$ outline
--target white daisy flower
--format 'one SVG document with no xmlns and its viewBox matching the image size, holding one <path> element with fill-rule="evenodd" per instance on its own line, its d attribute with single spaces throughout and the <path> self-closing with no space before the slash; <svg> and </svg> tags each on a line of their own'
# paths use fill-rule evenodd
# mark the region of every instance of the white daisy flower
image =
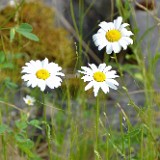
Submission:
<svg viewBox="0 0 160 160">
<path fill-rule="evenodd" d="M 83 78 L 84 82 L 89 82 L 85 88 L 85 91 L 88 90 L 93 87 L 94 96 L 96 97 L 100 88 L 102 89 L 102 90 L 105 94 L 109 92 L 109 88 L 111 88 L 115 90 L 117 90 L 117 85 L 118 87 L 119 83 L 113 79 L 120 76 L 116 75 L 116 71 L 110 69 L 113 67 L 109 66 L 105 66 L 107 65 L 104 63 L 103 63 L 98 66 L 98 67 L 94 64 L 89 64 L 89 67 L 81 66 L 82 71 L 77 71 L 83 74 L 85 75 L 81 78 L 82 80 Z"/>
<path fill-rule="evenodd" d="M 28 95 L 25 96 L 27 97 L 23 97 L 24 102 L 28 105 L 31 106 L 33 106 L 35 102 L 35 98 L 32 97 Z"/>
<path fill-rule="evenodd" d="M 15 0 L 10 0 L 9 3 L 10 6 L 16 6 L 16 4 Z"/>
<path fill-rule="evenodd" d="M 62 79 L 58 76 L 63 76 L 65 75 L 61 72 L 62 68 L 57 64 L 52 62 L 50 63 L 49 63 L 47 58 L 46 57 L 43 61 L 37 60 L 35 61 L 31 60 L 30 62 L 25 64 L 27 66 L 22 67 L 22 73 L 26 73 L 22 76 L 22 79 L 26 82 L 28 87 L 31 86 L 33 88 L 35 88 L 37 86 L 42 90 L 40 91 L 44 91 L 46 87 L 47 86 L 52 89 L 57 88 L 60 86 L 61 86 Z"/>
<path fill-rule="evenodd" d="M 99 24 L 100 28 L 101 27 L 95 35 L 93 35 L 93 40 L 96 46 L 98 46 L 98 50 L 100 50 L 106 47 L 106 52 L 107 54 L 111 54 L 113 50 L 114 53 L 119 53 L 121 50 L 122 47 L 125 51 L 126 50 L 128 45 L 131 44 L 133 44 L 133 40 L 129 37 L 134 34 L 132 32 L 127 30 L 125 27 L 130 25 L 127 23 L 123 23 L 122 25 L 122 17 L 118 17 L 114 22 L 108 22 L 108 23 L 104 21 Z"/>
</svg>

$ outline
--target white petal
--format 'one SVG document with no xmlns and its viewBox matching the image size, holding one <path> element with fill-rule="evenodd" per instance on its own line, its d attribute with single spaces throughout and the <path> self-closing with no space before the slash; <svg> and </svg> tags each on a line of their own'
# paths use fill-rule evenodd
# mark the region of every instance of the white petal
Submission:
<svg viewBox="0 0 160 160">
<path fill-rule="evenodd" d="M 91 76 L 86 75 L 81 78 L 81 79 L 85 80 L 83 81 L 85 82 L 94 80 L 93 79 L 93 77 Z"/>
<path fill-rule="evenodd" d="M 98 50 L 100 50 L 104 48 L 107 44 L 108 42 L 105 36 L 105 34 L 100 34 L 96 33 L 98 34 L 93 35 L 93 40 L 96 46 L 98 46 Z"/>
<path fill-rule="evenodd" d="M 97 32 L 98 35 L 106 35 L 107 30 L 106 32 L 104 29 L 100 28 Z"/>
<path fill-rule="evenodd" d="M 27 81 L 26 86 L 27 84 L 27 87 L 31 86 L 32 82 L 33 81 Z"/>
<path fill-rule="evenodd" d="M 108 25 L 109 30 L 115 29 L 115 26 L 113 22 L 109 22 Z"/>
<path fill-rule="evenodd" d="M 121 30 L 122 36 L 128 36 L 128 37 L 134 34 L 130 31 L 129 31 L 125 28 Z"/>
<path fill-rule="evenodd" d="M 103 72 L 105 73 L 112 69 L 112 66 L 107 66 L 104 70 Z"/>
<path fill-rule="evenodd" d="M 117 87 L 112 83 L 107 81 L 106 84 L 111 88 L 115 90 L 117 90 Z"/>
<path fill-rule="evenodd" d="M 102 71 L 105 69 L 106 65 L 105 63 L 101 63 L 98 68 L 101 72 Z"/>
<path fill-rule="evenodd" d="M 47 68 L 48 64 L 48 59 L 46 57 L 42 62 L 42 66 L 43 68 Z"/>
<path fill-rule="evenodd" d="M 113 50 L 112 47 L 111 43 L 108 43 L 106 47 L 106 52 L 107 54 L 111 54 Z"/>
<path fill-rule="evenodd" d="M 127 23 L 123 23 L 120 28 L 121 29 L 126 27 L 130 25 Z"/>
<path fill-rule="evenodd" d="M 51 80 L 46 80 L 46 84 L 50 89 L 54 89 L 55 87 L 55 83 L 53 81 L 55 80 L 51 79 L 53 80 L 49 79 Z"/>
<path fill-rule="evenodd" d="M 97 71 L 97 66 L 94 64 L 88 64 L 91 68 L 91 69 L 94 71 L 92 72 Z"/>
<path fill-rule="evenodd" d="M 98 49 L 99 51 L 103 49 L 107 44 L 107 43 L 106 39 L 104 43 L 104 41 L 101 42 L 101 44 L 99 44 Z"/>
<path fill-rule="evenodd" d="M 127 42 L 122 39 L 124 38 L 120 39 L 118 43 L 121 45 L 124 50 L 128 49 L 127 48 L 128 43 Z"/>
<path fill-rule="evenodd" d="M 38 80 L 34 79 L 32 81 L 31 87 L 32 85 L 32 88 L 35 88 L 37 85 L 37 81 Z"/>
<path fill-rule="evenodd" d="M 109 30 L 110 28 L 110 27 L 109 23 L 108 23 L 104 21 L 99 24 L 99 25 L 105 32 Z"/>
<path fill-rule="evenodd" d="M 119 84 L 116 80 L 112 79 L 107 79 L 107 82 L 109 82 L 117 86 L 119 86 Z"/>
<path fill-rule="evenodd" d="M 94 91 L 94 93 L 95 98 L 98 94 L 98 93 L 100 86 L 98 84 L 94 84 L 93 93 Z"/>
<path fill-rule="evenodd" d="M 123 41 L 124 40 L 129 44 L 133 44 L 133 40 L 131 38 L 127 37 L 122 37 Z"/>
<path fill-rule="evenodd" d="M 104 84 L 100 86 L 102 87 L 101 88 L 102 90 L 105 94 L 109 92 L 109 88 L 108 85 Z"/>
<path fill-rule="evenodd" d="M 63 69 L 59 66 L 57 65 L 59 64 L 56 64 L 52 62 L 48 64 L 46 68 L 50 73 L 55 73 L 61 71 Z"/>
<path fill-rule="evenodd" d="M 118 17 L 115 21 L 114 19 L 115 28 L 118 29 L 120 28 L 122 21 L 122 17 Z"/>
<path fill-rule="evenodd" d="M 37 60 L 35 61 L 31 60 L 30 63 L 32 68 L 35 68 L 37 70 L 42 68 L 42 65 L 41 61 Z"/>
<path fill-rule="evenodd" d="M 21 73 L 28 73 L 31 74 L 29 73 L 35 74 L 37 70 L 38 69 L 31 67 L 33 66 L 28 66 L 30 67 L 22 67 L 22 69 Z"/>
<path fill-rule="evenodd" d="M 31 74 L 26 74 L 21 77 L 24 81 L 32 80 L 33 75 Z"/>
<path fill-rule="evenodd" d="M 121 47 L 117 42 L 113 42 L 115 43 L 112 43 L 112 48 L 115 53 L 119 53 L 121 49 Z"/>
<path fill-rule="evenodd" d="M 107 79 L 110 79 L 115 78 L 120 76 L 116 75 L 115 74 L 117 73 L 113 71 L 111 71 L 107 73 L 106 74 Z"/>
<path fill-rule="evenodd" d="M 44 91 L 46 87 L 46 82 L 44 80 L 40 80 L 39 78 L 38 83 L 38 87 L 42 90 L 40 91 Z"/>
<path fill-rule="evenodd" d="M 93 87 L 94 85 L 94 81 L 89 82 L 86 86 L 85 89 L 85 91 L 86 91 Z"/>
<path fill-rule="evenodd" d="M 54 74 L 57 76 L 65 76 L 65 74 L 61 72 L 58 72 Z"/>
<path fill-rule="evenodd" d="M 85 71 L 86 74 L 90 74 L 94 72 L 88 67 L 82 66 L 81 69 Z M 81 71 L 77 71 L 80 72 L 81 74 Z"/>
</svg>

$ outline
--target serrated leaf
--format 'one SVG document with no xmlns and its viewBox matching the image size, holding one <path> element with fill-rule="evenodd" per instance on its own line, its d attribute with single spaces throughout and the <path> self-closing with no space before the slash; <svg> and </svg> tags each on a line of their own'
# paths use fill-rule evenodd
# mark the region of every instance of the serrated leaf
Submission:
<svg viewBox="0 0 160 160">
<path fill-rule="evenodd" d="M 28 127 L 26 126 L 28 126 L 26 122 L 22 121 L 16 121 L 16 124 L 17 128 L 18 128 L 22 130 L 26 128 Z"/>
<path fill-rule="evenodd" d="M 33 29 L 31 25 L 27 23 L 23 23 L 21 24 L 17 27 L 16 28 L 16 32 L 18 30 L 24 32 L 32 32 Z"/>
<path fill-rule="evenodd" d="M 15 137 L 16 141 L 20 143 L 24 143 L 26 140 L 23 134 L 16 134 Z"/>
<path fill-rule="evenodd" d="M 10 89 L 13 88 L 17 88 L 18 86 L 16 83 L 12 82 L 9 82 L 5 83 L 8 89 L 9 87 Z"/>
<path fill-rule="evenodd" d="M 19 30 L 16 30 L 18 33 L 31 40 L 35 41 L 39 41 L 39 39 L 36 35 L 32 33 Z"/>
<path fill-rule="evenodd" d="M 23 144 L 26 148 L 32 149 L 31 148 L 35 147 L 34 146 L 34 142 L 29 139 Z"/>
<path fill-rule="evenodd" d="M 40 127 L 41 122 L 37 120 L 32 120 L 28 123 L 31 125 L 39 129 L 43 129 Z"/>
<path fill-rule="evenodd" d="M 29 149 L 33 148 L 34 144 L 33 141 L 29 140 L 31 139 L 26 138 L 24 134 L 16 134 L 15 137 L 16 141 L 20 144 L 22 144 L 20 145 L 24 147 L 22 148 L 28 148 Z"/>
<path fill-rule="evenodd" d="M 19 86 L 17 84 L 11 81 L 10 77 L 6 77 L 4 81 L 4 85 L 5 84 L 7 88 L 17 88 Z"/>
<path fill-rule="evenodd" d="M 0 127 L 0 134 L 4 134 L 7 130 L 8 132 L 8 128 L 9 128 L 7 125 L 1 124 Z"/>
<path fill-rule="evenodd" d="M 25 139 L 22 134 L 22 137 L 18 136 L 20 135 L 15 135 L 17 136 L 15 137 L 18 143 L 18 145 L 19 149 L 26 153 L 30 158 L 36 157 L 35 156 L 32 152 L 31 150 L 34 146 L 33 140 L 32 142 L 30 139 Z"/>
</svg>

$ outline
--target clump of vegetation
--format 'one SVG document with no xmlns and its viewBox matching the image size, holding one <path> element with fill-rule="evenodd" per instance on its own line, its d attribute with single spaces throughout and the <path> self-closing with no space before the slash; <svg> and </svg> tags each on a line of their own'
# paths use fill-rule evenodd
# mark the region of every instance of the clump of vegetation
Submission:
<svg viewBox="0 0 160 160">
<path fill-rule="evenodd" d="M 21 76 L 18 76 L 19 72 L 18 68 L 22 68 L 21 67 L 24 63 L 30 59 L 43 59 L 46 57 L 51 61 L 53 61 L 59 64 L 66 69 L 73 68 L 75 61 L 75 53 L 73 47 L 73 40 L 69 37 L 69 33 L 63 28 L 55 26 L 54 21 L 54 17 L 55 15 L 53 9 L 41 3 L 33 2 L 29 3 L 24 3 L 16 12 L 16 7 L 7 6 L 2 10 L 0 12 L 0 24 L 4 24 L 7 19 L 9 19 L 7 23 L 2 27 L 6 28 L 10 27 L 14 27 L 21 23 L 29 23 L 33 28 L 33 33 L 38 36 L 40 40 L 38 43 L 27 39 L 19 34 L 15 34 L 14 40 L 11 43 L 10 38 L 10 34 L 8 30 L 1 32 L 1 39 L 3 39 L 3 43 L 0 44 L 0 50 L 4 50 L 6 55 L 9 57 L 14 57 L 17 53 L 21 54 L 20 58 L 14 58 L 14 60 L 18 66 L 17 67 L 17 74 L 16 78 Z M 15 73 L 15 65 L 14 67 L 14 75 Z"/>
</svg>

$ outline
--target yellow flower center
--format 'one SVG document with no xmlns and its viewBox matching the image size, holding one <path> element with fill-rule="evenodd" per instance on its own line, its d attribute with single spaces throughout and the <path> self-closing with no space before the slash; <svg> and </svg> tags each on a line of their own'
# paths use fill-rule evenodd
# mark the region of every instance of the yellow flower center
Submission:
<svg viewBox="0 0 160 160">
<path fill-rule="evenodd" d="M 118 30 L 114 29 L 112 30 L 108 30 L 110 31 L 106 32 L 106 38 L 109 42 L 113 42 L 118 41 L 121 37 L 121 32 Z"/>
<path fill-rule="evenodd" d="M 106 75 L 102 72 L 98 71 L 94 73 L 93 76 L 94 80 L 98 82 L 102 82 L 106 80 Z"/>
<path fill-rule="evenodd" d="M 50 75 L 50 73 L 45 69 L 41 69 L 37 71 L 36 74 L 37 78 L 40 79 L 46 80 Z"/>
<path fill-rule="evenodd" d="M 28 100 L 27 103 L 29 105 L 32 103 L 31 100 Z"/>
</svg>

